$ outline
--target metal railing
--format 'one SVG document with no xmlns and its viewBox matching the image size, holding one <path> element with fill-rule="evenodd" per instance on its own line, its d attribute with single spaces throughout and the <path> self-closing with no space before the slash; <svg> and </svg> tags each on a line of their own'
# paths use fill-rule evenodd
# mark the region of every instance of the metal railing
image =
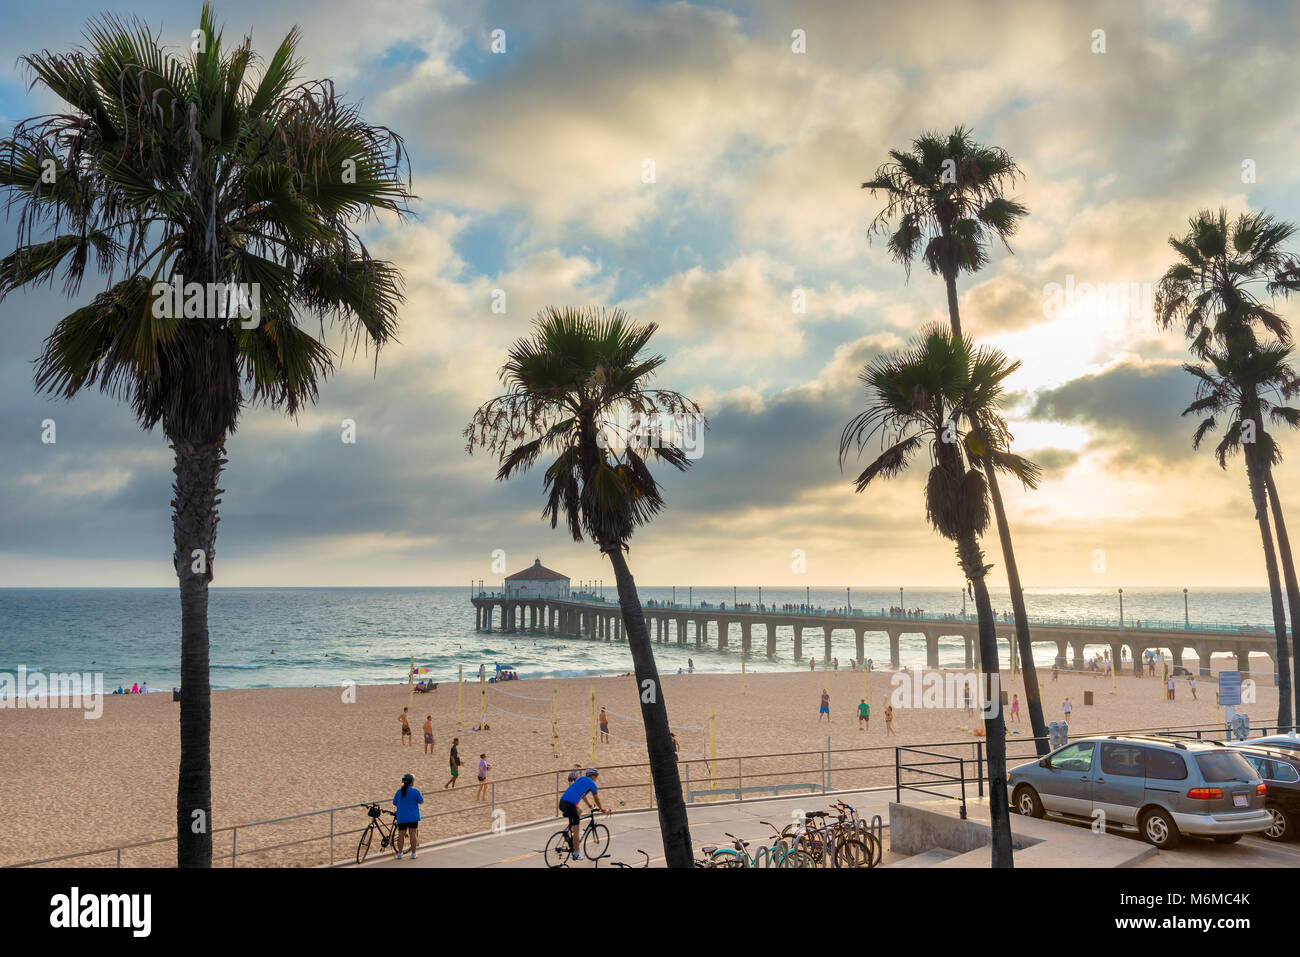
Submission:
<svg viewBox="0 0 1300 957">
<path fill-rule="evenodd" d="M 957 786 L 964 812 L 969 784 L 983 797 L 987 757 L 983 740 L 735 755 L 716 758 L 683 758 L 679 763 L 683 795 L 691 805 L 729 795 L 742 802 L 756 795 L 780 796 L 784 792 L 819 794 L 866 790 L 894 790 L 897 801 L 908 791 L 948 798 L 957 797 L 934 788 Z M 364 804 L 388 804 L 387 798 L 214 828 L 214 863 L 236 867 L 241 859 L 256 861 L 269 853 L 320 844 L 317 863 L 333 865 L 350 861 L 357 838 L 367 825 Z M 524 817 L 520 824 L 552 819 L 569 772 L 565 770 L 537 772 L 489 782 L 487 798 L 422 813 L 422 823 L 444 820 L 447 831 L 460 824 L 466 828 L 446 837 L 464 838 L 493 832 L 500 811 L 517 808 Z M 108 866 L 122 867 L 125 851 L 128 866 L 170 866 L 176 860 L 174 836 L 19 862 L 8 867 L 31 867 L 106 857 Z M 650 809 L 656 805 L 648 763 L 602 766 L 601 793 L 622 810 Z M 1113 734 L 1163 734 L 1176 737 L 1226 739 L 1227 729 L 1216 726 L 1186 726 L 1115 730 L 1082 735 L 1087 738 Z M 1031 737 L 1007 738 L 1007 761 L 1037 760 L 1035 739 Z M 290 831 L 321 821 L 321 830 L 285 835 L 287 839 L 249 845 L 251 838 L 266 829 Z M 466 798 L 477 786 L 471 782 L 463 791 L 432 794 L 435 801 L 450 802 Z M 1278 732 L 1276 725 L 1251 728 L 1252 737 Z M 904 754 L 924 757 L 926 761 L 904 762 Z M 152 859 L 139 853 L 151 848 L 160 852 Z"/>
</svg>

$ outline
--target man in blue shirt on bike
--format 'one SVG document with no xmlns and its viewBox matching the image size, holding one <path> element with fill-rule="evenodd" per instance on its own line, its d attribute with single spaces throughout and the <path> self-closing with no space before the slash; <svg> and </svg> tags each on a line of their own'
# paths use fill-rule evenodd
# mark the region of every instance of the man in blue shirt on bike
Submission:
<svg viewBox="0 0 1300 957">
<path fill-rule="evenodd" d="M 585 802 L 590 808 L 592 799 L 597 807 L 607 816 L 613 812 L 604 808 L 598 796 L 598 787 L 594 780 L 598 775 L 598 769 L 592 768 L 587 770 L 572 783 L 568 787 L 563 793 L 558 803 L 558 811 L 566 816 L 570 823 L 570 837 L 573 860 L 580 860 L 578 837 L 580 815 L 579 802 Z"/>
</svg>

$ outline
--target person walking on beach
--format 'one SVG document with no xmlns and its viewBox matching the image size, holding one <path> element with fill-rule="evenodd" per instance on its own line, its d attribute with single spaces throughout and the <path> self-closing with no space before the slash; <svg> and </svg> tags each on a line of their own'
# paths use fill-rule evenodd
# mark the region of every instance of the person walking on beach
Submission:
<svg viewBox="0 0 1300 957">
<path fill-rule="evenodd" d="M 869 730 L 870 705 L 862 698 L 858 707 L 859 728 L 863 730 Z"/>
<path fill-rule="evenodd" d="M 1054 663 L 1051 670 L 1051 681 L 1056 682 L 1059 676 L 1059 672 L 1058 665 Z"/>
<path fill-rule="evenodd" d="M 602 706 L 599 717 L 600 739 L 602 743 L 609 743 L 609 731 L 608 720 L 605 707 Z"/>
<path fill-rule="evenodd" d="M 1173 701 L 1175 700 L 1175 681 L 1171 673 L 1167 683 L 1167 694 L 1168 700 Z"/>
<path fill-rule="evenodd" d="M 824 715 L 829 724 L 830 718 L 830 697 L 828 691 L 824 690 L 821 696 L 821 701 L 819 709 L 819 714 L 818 723 Z"/>
<path fill-rule="evenodd" d="M 1068 725 L 1072 712 L 1072 705 L 1069 697 L 1067 696 L 1064 700 L 1063 706 L 1064 720 Z"/>
<path fill-rule="evenodd" d="M 675 762 L 680 760 L 679 756 L 680 746 L 676 734 L 670 731 L 670 737 L 673 743 Z"/>
<path fill-rule="evenodd" d="M 433 729 L 431 715 L 427 715 L 423 726 L 424 744 L 424 752 L 427 756 L 433 753 L 434 742 Z"/>
<path fill-rule="evenodd" d="M 693 658 L 688 658 L 688 673 L 693 674 L 695 669 L 694 667 Z"/>
<path fill-rule="evenodd" d="M 884 711 L 884 715 L 886 726 L 887 736 L 896 734 L 893 728 L 893 724 L 894 710 L 891 704 L 887 704 Z"/>
<path fill-rule="evenodd" d="M 450 777 L 448 782 L 444 785 L 444 789 L 449 788 L 454 788 L 458 780 L 459 772 L 459 768 L 462 764 L 458 749 L 458 738 L 453 738 L 449 756 Z"/>
<path fill-rule="evenodd" d="M 1193 700 L 1197 700 L 1197 685 L 1195 675 L 1189 675 L 1189 687 Z"/>
<path fill-rule="evenodd" d="M 1018 697 L 1018 694 L 1013 694 L 1010 710 L 1012 721 L 1019 723 L 1020 719 L 1020 705 Z"/>
<path fill-rule="evenodd" d="M 412 774 L 408 773 L 402 777 L 402 786 L 395 794 L 393 802 L 396 809 L 395 824 L 397 831 L 395 843 L 396 851 L 399 859 L 403 857 L 404 839 L 409 834 L 410 839 L 411 859 L 415 859 L 418 840 L 418 826 L 420 819 L 419 805 L 423 802 L 421 791 L 411 786 L 414 780 Z"/>
<path fill-rule="evenodd" d="M 476 801 L 483 801 L 487 800 L 488 785 L 486 781 L 487 774 L 491 769 L 490 765 L 486 762 L 486 754 L 481 752 L 477 772 L 478 787 L 476 797 Z"/>
<path fill-rule="evenodd" d="M 411 737 L 412 733 L 409 725 L 408 708 L 404 707 L 399 717 L 399 721 L 401 726 L 401 744 L 408 745 L 412 743 Z"/>
<path fill-rule="evenodd" d="M 815 658 L 810 656 L 810 671 L 815 671 Z"/>
</svg>

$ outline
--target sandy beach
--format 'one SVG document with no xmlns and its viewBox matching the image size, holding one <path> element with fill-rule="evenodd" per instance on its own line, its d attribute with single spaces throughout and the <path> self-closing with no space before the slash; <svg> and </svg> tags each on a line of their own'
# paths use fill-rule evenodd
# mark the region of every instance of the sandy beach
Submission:
<svg viewBox="0 0 1300 957">
<path fill-rule="evenodd" d="M 644 768 L 616 768 L 644 761 L 643 736 L 633 678 L 621 676 L 510 682 L 489 687 L 488 731 L 473 731 L 479 720 L 479 685 L 465 681 L 461 727 L 457 727 L 457 685 L 413 697 L 412 746 L 401 745 L 398 715 L 408 699 L 406 685 L 360 686 L 352 704 L 335 688 L 218 691 L 213 694 L 212 738 L 214 829 L 390 796 L 408 770 L 425 795 L 423 841 L 488 828 L 492 805 L 475 802 L 475 769 L 485 751 L 506 824 L 549 816 L 554 810 L 553 788 L 573 764 L 589 762 L 590 694 L 609 711 L 611 743 L 596 745 L 604 792 L 614 806 L 647 806 L 651 797 Z M 0 807 L 0 865 L 164 837 L 173 826 L 178 755 L 178 707 L 168 693 L 105 698 L 102 718 L 88 721 L 79 710 L 0 709 Z M 892 686 L 892 672 L 872 674 L 870 729 L 860 731 L 854 712 L 864 690 L 862 672 L 842 670 L 828 674 L 832 721 L 817 721 L 823 675 L 820 670 L 756 675 L 664 675 L 664 691 L 692 789 L 710 789 L 708 779 L 742 775 L 749 786 L 781 772 L 785 783 L 820 782 L 825 749 L 878 748 L 883 750 L 831 755 L 833 787 L 893 783 L 893 745 L 974 740 L 980 719 L 957 708 L 908 707 L 896 710 L 895 735 L 887 738 L 882 714 Z M 1071 736 L 1109 730 L 1212 725 L 1219 720 L 1213 679 L 1200 679 L 1195 702 L 1184 679 L 1178 682 L 1177 701 L 1167 702 L 1159 679 L 1119 677 L 1113 692 L 1110 677 L 1064 673 L 1055 683 L 1043 672 L 1047 720 L 1059 720 L 1066 695 L 1074 702 Z M 330 832 L 327 815 L 238 833 L 238 864 L 318 864 L 329 859 L 329 840 L 256 853 L 255 848 Z M 364 811 L 337 813 L 334 859 L 350 858 Z M 1276 688 L 1260 683 L 1257 703 L 1244 707 L 1255 726 L 1274 722 Z M 175 862 L 171 843 L 123 853 L 123 864 L 165 865 Z M 1012 756 L 1025 755 L 1030 726 L 1022 708 L 1022 722 L 1009 724 Z M 448 749 L 456 735 L 464 765 L 457 788 L 448 791 Z M 559 690 L 559 756 L 552 755 L 550 705 L 553 690 Z M 715 710 L 717 763 L 702 761 L 711 709 Z M 436 741 L 432 755 L 425 755 L 420 726 L 431 713 Z M 216 855 L 230 855 L 232 835 L 219 831 L 214 841 Z M 75 866 L 111 866 L 113 855 L 70 861 Z M 734 760 L 734 756 L 808 752 L 800 757 Z M 1024 698 L 1023 680 L 1003 680 L 1007 692 Z M 1084 705 L 1084 691 L 1093 691 L 1094 704 Z"/>
</svg>

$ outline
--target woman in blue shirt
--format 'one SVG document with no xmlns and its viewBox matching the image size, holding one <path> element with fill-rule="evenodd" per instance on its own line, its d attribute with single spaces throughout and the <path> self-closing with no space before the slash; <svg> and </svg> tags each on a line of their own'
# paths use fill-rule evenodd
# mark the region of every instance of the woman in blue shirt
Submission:
<svg viewBox="0 0 1300 957">
<path fill-rule="evenodd" d="M 393 801 L 396 811 L 395 821 L 397 830 L 396 849 L 399 860 L 403 855 L 404 838 L 409 830 L 411 850 L 411 859 L 415 859 L 418 840 L 418 826 L 420 818 L 419 806 L 424 801 L 421 792 L 412 786 L 413 776 L 407 772 L 402 779 L 402 786 L 395 794 Z"/>
</svg>

